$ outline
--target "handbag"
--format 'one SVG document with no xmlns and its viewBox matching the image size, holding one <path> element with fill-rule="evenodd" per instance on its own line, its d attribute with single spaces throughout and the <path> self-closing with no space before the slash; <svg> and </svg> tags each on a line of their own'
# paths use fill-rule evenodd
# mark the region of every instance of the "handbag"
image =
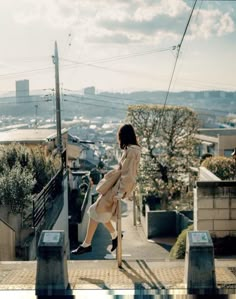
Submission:
<svg viewBox="0 0 236 299">
<path fill-rule="evenodd" d="M 119 179 L 121 175 L 121 169 L 114 169 L 105 174 L 105 175 L 103 179 L 98 183 L 96 187 L 96 191 L 102 194 L 103 195 L 107 193 L 107 191 L 111 189 L 116 183 Z"/>
</svg>

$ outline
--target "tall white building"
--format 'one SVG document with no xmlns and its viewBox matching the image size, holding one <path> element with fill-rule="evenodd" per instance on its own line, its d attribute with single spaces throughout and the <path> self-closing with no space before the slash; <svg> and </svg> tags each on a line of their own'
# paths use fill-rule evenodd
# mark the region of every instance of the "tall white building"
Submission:
<svg viewBox="0 0 236 299">
<path fill-rule="evenodd" d="M 18 80 L 20 81 L 16 81 L 16 103 L 19 103 L 24 101 L 28 99 L 29 95 L 29 80 Z"/>
</svg>

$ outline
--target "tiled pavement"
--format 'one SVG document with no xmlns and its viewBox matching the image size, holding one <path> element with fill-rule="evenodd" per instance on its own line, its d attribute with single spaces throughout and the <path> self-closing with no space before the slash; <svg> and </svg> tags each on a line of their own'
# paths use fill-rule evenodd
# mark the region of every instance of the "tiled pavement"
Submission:
<svg viewBox="0 0 236 299">
<path fill-rule="evenodd" d="M 139 290 L 154 291 L 158 294 L 164 291 L 168 293 L 174 293 L 178 292 L 184 294 L 186 293 L 185 287 L 183 283 L 184 269 L 184 261 L 168 261 L 140 260 L 129 260 L 123 261 L 121 270 L 118 268 L 115 260 L 109 261 L 102 261 L 97 260 L 89 262 L 83 261 L 68 261 L 68 268 L 70 288 L 73 290 Z M 36 278 L 36 262 L 0 262 L 0 290 L 34 290 Z M 236 277 L 233 272 L 236 268 L 236 260 L 216 260 L 216 275 L 217 285 L 221 293 L 236 294 Z"/>
</svg>

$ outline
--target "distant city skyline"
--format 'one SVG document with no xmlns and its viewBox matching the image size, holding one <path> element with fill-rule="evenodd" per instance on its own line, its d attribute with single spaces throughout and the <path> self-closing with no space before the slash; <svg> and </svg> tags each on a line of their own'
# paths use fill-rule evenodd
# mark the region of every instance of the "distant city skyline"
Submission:
<svg viewBox="0 0 236 299">
<path fill-rule="evenodd" d="M 192 8 L 195 1 L 189 0 L 94 0 L 62 0 L 40 1 L 26 0 L 17 1 L 10 0 L 2 2 L 0 13 L 2 27 L 4 29 L 1 41 L 0 56 L 0 95 L 15 91 L 16 80 L 29 80 L 30 90 L 42 90 L 54 88 L 54 65 L 52 61 L 52 56 L 54 52 L 54 41 L 58 43 L 60 69 L 60 81 L 63 87 L 74 90 L 81 90 L 89 86 L 95 86 L 97 91 L 126 92 L 145 90 L 167 90 L 174 65 L 176 54 L 176 46 L 180 43 Z M 186 90 L 221 90 L 236 91 L 235 73 L 236 65 L 235 59 L 236 47 L 236 1 L 216 1 L 198 0 L 188 29 L 184 39 L 173 80 L 171 91 L 176 92 Z"/>
</svg>

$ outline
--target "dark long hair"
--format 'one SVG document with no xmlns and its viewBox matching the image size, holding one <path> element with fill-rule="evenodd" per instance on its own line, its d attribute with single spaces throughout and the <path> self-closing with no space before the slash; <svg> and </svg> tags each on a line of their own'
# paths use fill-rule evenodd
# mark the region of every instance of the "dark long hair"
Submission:
<svg viewBox="0 0 236 299">
<path fill-rule="evenodd" d="M 125 149 L 128 145 L 137 145 L 139 146 L 135 132 L 133 126 L 130 124 L 123 124 L 119 129 L 117 134 L 117 138 L 121 149 Z"/>
</svg>

